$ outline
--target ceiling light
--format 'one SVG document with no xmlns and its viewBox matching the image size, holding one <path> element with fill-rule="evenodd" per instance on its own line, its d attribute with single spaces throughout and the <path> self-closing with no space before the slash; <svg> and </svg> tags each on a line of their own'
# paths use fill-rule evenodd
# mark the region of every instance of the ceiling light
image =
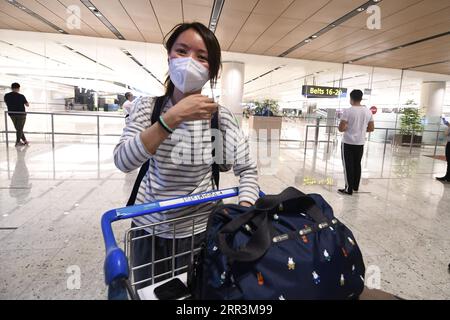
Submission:
<svg viewBox="0 0 450 320">
<path fill-rule="evenodd" d="M 91 1 L 92 0 L 80 0 L 86 7 L 87 8 L 92 11 L 93 14 L 111 31 L 118 39 L 122 40 L 126 39 L 124 37 L 117 28 L 113 26 L 109 20 L 99 11 Z"/>
<path fill-rule="evenodd" d="M 46 24 L 53 29 L 57 31 L 62 33 L 66 33 L 66 32 L 56 25 L 46 19 L 37 13 L 31 10 L 25 6 L 14 0 L 8 0 L 8 3 L 30 15 Z"/>
<path fill-rule="evenodd" d="M 211 31 L 215 32 L 221 13 L 224 4 L 224 0 L 214 0 L 213 9 L 212 7 L 211 15 L 210 19 L 209 26 L 208 26 Z"/>
<path fill-rule="evenodd" d="M 138 60 L 130 53 L 125 49 L 121 49 L 124 54 L 126 55 L 133 61 L 153 78 L 163 86 L 164 86 L 163 82 L 160 80 L 149 70 Z"/>
<path fill-rule="evenodd" d="M 328 32 L 352 18 L 364 11 L 372 4 L 374 4 L 373 0 L 370 0 L 361 6 L 354 9 L 338 19 L 332 22 L 314 34 L 303 40 L 300 40 L 300 42 L 278 55 L 278 57 L 284 57 L 303 46 L 304 46 L 320 36 Z M 381 3 L 381 0 L 377 1 Z"/>
</svg>

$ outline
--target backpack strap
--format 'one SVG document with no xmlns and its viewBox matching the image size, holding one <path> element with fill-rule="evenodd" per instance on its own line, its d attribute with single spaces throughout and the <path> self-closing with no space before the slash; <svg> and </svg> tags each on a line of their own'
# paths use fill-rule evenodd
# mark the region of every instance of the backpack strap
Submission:
<svg viewBox="0 0 450 320">
<path fill-rule="evenodd" d="M 134 205 L 136 200 L 140 185 L 143 179 L 149 168 L 149 164 L 150 160 L 147 160 L 141 167 L 139 171 L 138 175 L 136 179 L 131 193 L 127 203 L 126 206 L 130 206 Z M 152 125 L 157 122 L 159 117 L 161 114 L 165 99 L 165 96 L 161 96 L 156 98 L 155 104 L 153 110 L 151 118 L 151 125 Z"/>
<path fill-rule="evenodd" d="M 212 179 L 213 189 L 214 187 L 218 190 L 219 189 L 220 171 L 219 165 L 215 162 L 213 162 L 212 167 Z M 211 120 L 211 129 L 219 129 L 219 111 L 217 111 Z M 212 156 L 213 160 L 215 156 L 215 150 L 216 149 L 212 148 Z M 213 134 L 212 136 L 211 134 L 211 142 L 213 142 L 214 138 Z"/>
</svg>

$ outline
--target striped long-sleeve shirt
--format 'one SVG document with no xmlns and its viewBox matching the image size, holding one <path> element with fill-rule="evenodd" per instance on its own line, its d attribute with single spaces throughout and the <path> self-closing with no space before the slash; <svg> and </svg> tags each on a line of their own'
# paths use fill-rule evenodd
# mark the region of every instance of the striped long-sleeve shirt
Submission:
<svg viewBox="0 0 450 320">
<path fill-rule="evenodd" d="M 115 164 L 122 172 L 130 172 L 142 166 L 146 161 L 150 159 L 149 169 L 141 183 L 135 204 L 157 201 L 209 191 L 213 189 L 212 180 L 211 153 L 212 147 L 210 121 L 204 120 L 183 122 L 158 148 L 154 155 L 147 151 L 139 134 L 151 125 L 151 117 L 155 101 L 154 97 L 146 97 L 135 100 L 128 122 L 114 151 L 114 158 Z M 220 167 L 233 170 L 235 175 L 239 177 L 239 201 L 255 202 L 259 194 L 257 166 L 250 156 L 249 144 L 232 113 L 224 107 L 219 107 L 219 126 L 222 137 L 225 163 Z M 146 225 L 205 211 L 212 210 L 213 204 L 209 203 L 191 207 L 178 209 L 135 218 L 134 222 L 139 226 Z M 189 236 L 193 233 L 192 220 L 177 225 L 175 237 L 180 238 Z M 155 230 L 160 237 L 173 238 L 173 225 L 160 224 Z M 204 231 L 206 227 L 206 219 L 196 219 L 194 233 L 196 234 Z M 172 105 L 169 98 L 163 109 L 164 114 Z M 148 227 L 147 232 L 154 233 Z"/>
</svg>

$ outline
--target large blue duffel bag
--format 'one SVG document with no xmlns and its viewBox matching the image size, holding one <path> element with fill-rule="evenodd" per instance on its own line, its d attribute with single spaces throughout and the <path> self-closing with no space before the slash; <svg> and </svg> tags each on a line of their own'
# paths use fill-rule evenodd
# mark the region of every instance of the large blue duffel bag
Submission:
<svg viewBox="0 0 450 320">
<path fill-rule="evenodd" d="M 188 282 L 194 299 L 234 300 L 239 299 L 259 300 L 290 299 L 357 299 L 364 288 L 365 268 L 361 252 L 352 233 L 347 227 L 334 217 L 332 208 L 320 195 L 312 194 L 306 195 L 297 189 L 290 187 L 278 195 L 270 195 L 260 198 L 254 207 L 248 208 L 236 205 L 224 205 L 219 207 L 211 214 L 207 228 L 205 245 L 192 266 Z"/>
</svg>

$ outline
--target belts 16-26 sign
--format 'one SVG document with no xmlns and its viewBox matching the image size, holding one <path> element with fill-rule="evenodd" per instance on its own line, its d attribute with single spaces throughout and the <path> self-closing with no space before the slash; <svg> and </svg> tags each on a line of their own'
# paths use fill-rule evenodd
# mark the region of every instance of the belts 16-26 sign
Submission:
<svg viewBox="0 0 450 320">
<path fill-rule="evenodd" d="M 328 87 L 303 85 L 302 90 L 302 95 L 308 98 L 341 98 L 339 97 L 345 98 L 347 95 L 347 89 L 345 88 Z"/>
</svg>

